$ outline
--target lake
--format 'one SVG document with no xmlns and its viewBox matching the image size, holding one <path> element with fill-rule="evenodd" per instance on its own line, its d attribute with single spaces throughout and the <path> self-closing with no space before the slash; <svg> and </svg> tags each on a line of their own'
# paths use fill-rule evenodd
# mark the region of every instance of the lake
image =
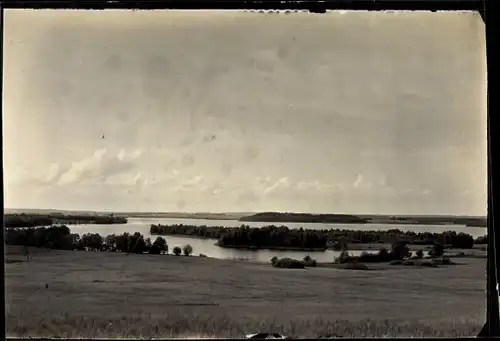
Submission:
<svg viewBox="0 0 500 341">
<path fill-rule="evenodd" d="M 340 255 L 339 251 L 330 250 L 315 252 L 300 251 L 248 250 L 222 248 L 215 245 L 216 239 L 202 239 L 179 236 L 164 236 L 169 246 L 169 252 L 176 246 L 183 246 L 189 243 L 193 248 L 193 255 L 204 254 L 209 257 L 224 259 L 242 259 L 260 262 L 269 262 L 274 255 L 279 258 L 288 257 L 300 260 L 308 254 L 319 262 L 330 262 Z M 240 226 L 244 223 L 234 220 L 216 220 L 169 218 L 129 218 L 127 224 L 94 225 L 70 225 L 72 233 L 77 233 L 81 235 L 87 233 L 97 233 L 104 237 L 113 234 L 131 233 L 138 232 L 153 241 L 158 236 L 154 236 L 149 233 L 151 224 L 171 225 L 176 224 L 236 227 Z M 267 225 L 285 225 L 291 228 L 317 229 L 315 230 L 328 229 L 373 230 L 383 230 L 398 229 L 403 231 L 426 232 L 439 233 L 452 230 L 467 233 L 476 238 L 486 234 L 486 228 L 461 226 L 457 225 L 410 225 L 388 224 L 330 224 L 308 223 L 283 223 L 245 222 L 244 224 L 253 227 L 261 227 Z M 356 256 L 361 254 L 362 250 L 349 250 L 349 253 Z"/>
</svg>

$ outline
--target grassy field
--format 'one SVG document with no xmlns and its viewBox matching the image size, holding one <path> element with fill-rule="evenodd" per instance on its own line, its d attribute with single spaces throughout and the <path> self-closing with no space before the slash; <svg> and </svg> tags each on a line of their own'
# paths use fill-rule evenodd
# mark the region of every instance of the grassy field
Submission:
<svg viewBox="0 0 500 341">
<path fill-rule="evenodd" d="M 6 307 L 8 336 L 119 337 L 242 337 L 246 334 L 261 331 L 273 331 L 296 337 L 353 336 L 476 336 L 485 321 L 485 259 L 472 258 L 454 259 L 459 265 L 430 268 L 394 266 L 367 271 L 346 270 L 320 267 L 301 270 L 277 269 L 269 265 L 207 258 L 41 250 L 32 250 L 32 263 L 23 262 L 22 248 L 9 246 L 6 252 Z"/>
</svg>

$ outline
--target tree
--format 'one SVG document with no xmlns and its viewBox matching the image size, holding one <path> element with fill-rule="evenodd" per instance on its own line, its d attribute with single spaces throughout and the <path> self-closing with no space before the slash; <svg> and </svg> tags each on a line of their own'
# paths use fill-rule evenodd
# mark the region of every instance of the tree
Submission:
<svg viewBox="0 0 500 341">
<path fill-rule="evenodd" d="M 192 246 L 188 244 L 183 247 L 183 254 L 186 256 L 190 256 L 192 254 L 193 250 Z"/>
<path fill-rule="evenodd" d="M 384 260 L 389 259 L 389 252 L 386 248 L 382 247 L 383 248 L 379 249 L 378 254 L 379 257 Z"/>
<path fill-rule="evenodd" d="M 181 255 L 182 251 L 182 249 L 178 246 L 177 246 L 173 248 L 173 253 L 177 256 Z"/>
<path fill-rule="evenodd" d="M 411 256 L 411 254 L 406 242 L 401 242 L 401 241 L 393 244 L 391 250 L 391 254 L 393 259 L 398 260 L 402 260 Z"/>
<path fill-rule="evenodd" d="M 438 242 L 437 241 L 429 251 L 429 256 L 433 257 L 434 258 L 438 258 L 444 255 L 444 245 Z"/>
<path fill-rule="evenodd" d="M 168 247 L 167 243 L 165 239 L 161 237 L 157 237 L 155 241 L 153 243 L 149 251 L 150 254 L 155 254 L 168 253 Z"/>
<path fill-rule="evenodd" d="M 146 251 L 147 251 L 147 245 L 143 235 L 138 232 L 136 232 L 131 236 L 129 236 L 128 241 L 128 252 L 132 253 L 141 254 Z"/>
</svg>

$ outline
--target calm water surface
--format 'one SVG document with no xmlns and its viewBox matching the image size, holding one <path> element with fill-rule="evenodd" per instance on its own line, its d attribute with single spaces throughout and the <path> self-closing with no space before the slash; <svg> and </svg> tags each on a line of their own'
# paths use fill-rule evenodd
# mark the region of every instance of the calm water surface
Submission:
<svg viewBox="0 0 500 341">
<path fill-rule="evenodd" d="M 328 250 L 317 252 L 296 251 L 254 250 L 228 249 L 215 246 L 216 239 L 202 239 L 178 236 L 162 236 L 167 240 L 170 252 L 176 246 L 190 244 L 193 248 L 193 255 L 204 254 L 209 257 L 224 259 L 244 259 L 261 262 L 268 262 L 273 256 L 300 259 L 308 255 L 320 262 L 329 262 L 339 255 L 339 251 Z M 95 225 L 70 225 L 71 231 L 81 235 L 87 233 L 97 233 L 103 236 L 114 234 L 130 233 L 139 232 L 153 241 L 158 236 L 152 236 L 149 232 L 150 224 L 178 224 L 235 227 L 240 226 L 244 223 L 234 220 L 218 220 L 166 218 L 129 218 L 127 224 Z M 398 229 L 403 231 L 426 232 L 439 233 L 452 230 L 470 234 L 475 238 L 486 234 L 486 228 L 470 227 L 455 225 L 409 225 L 387 224 L 327 224 L 305 223 L 282 223 L 290 228 L 318 229 L 316 230 L 329 229 L 370 230 L 383 230 Z M 271 224 L 263 222 L 246 222 L 243 224 L 255 227 L 259 227 Z M 363 251 L 349 250 L 349 254 L 358 255 Z M 277 226 L 281 223 L 272 223 Z"/>
</svg>

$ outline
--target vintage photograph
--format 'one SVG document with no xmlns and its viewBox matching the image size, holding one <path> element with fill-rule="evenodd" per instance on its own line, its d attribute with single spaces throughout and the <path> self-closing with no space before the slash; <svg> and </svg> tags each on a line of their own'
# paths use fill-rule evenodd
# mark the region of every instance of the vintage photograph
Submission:
<svg viewBox="0 0 500 341">
<path fill-rule="evenodd" d="M 318 14 L 305 11 L 113 10 L 37 10 L 5 9 L 3 27 L 3 148 L 6 315 L 7 337 L 154 338 L 228 338 L 443 337 L 476 336 L 486 322 L 487 185 L 487 86 L 485 24 L 476 12 L 334 11 Z"/>
</svg>

